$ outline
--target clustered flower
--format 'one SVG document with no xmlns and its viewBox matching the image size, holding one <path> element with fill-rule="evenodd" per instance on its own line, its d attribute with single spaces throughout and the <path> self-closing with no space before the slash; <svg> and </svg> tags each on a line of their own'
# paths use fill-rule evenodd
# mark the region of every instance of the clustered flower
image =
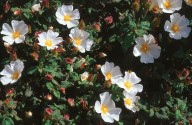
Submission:
<svg viewBox="0 0 192 125">
<path fill-rule="evenodd" d="M 73 6 L 71 5 L 63 5 L 57 9 L 56 14 L 56 19 L 59 23 L 63 25 L 67 25 L 67 28 L 72 28 L 69 36 L 70 36 L 73 41 L 73 45 L 82 53 L 85 53 L 85 51 L 90 51 L 90 49 L 93 43 L 93 40 L 89 39 L 89 33 L 83 30 L 76 28 L 79 23 L 78 19 L 80 19 L 80 15 L 78 9 L 73 10 Z M 11 22 L 11 27 L 9 24 L 5 23 L 3 24 L 1 34 L 6 35 L 2 38 L 5 42 L 5 44 L 12 45 L 13 45 L 15 41 L 16 45 L 25 41 L 25 36 L 29 31 L 28 25 L 23 21 L 19 21 L 13 20 Z M 24 68 L 24 63 L 18 59 L 19 60 L 13 61 L 11 61 L 10 65 L 6 65 L 2 72 L 0 74 L 4 76 L 0 79 L 4 86 L 10 83 L 12 83 L 10 84 L 17 82 L 20 77 L 22 72 Z M 63 41 L 62 37 L 58 37 L 59 33 L 58 32 L 54 32 L 53 29 L 50 29 L 46 32 L 41 32 L 37 31 L 38 33 L 37 38 L 39 42 L 38 44 L 43 47 L 46 47 L 48 51 L 49 50 L 53 50 L 57 49 L 59 44 Z M 40 4 L 36 4 L 32 6 L 32 12 L 39 11 L 41 7 Z M 82 76 L 82 80 L 86 80 L 85 75 L 87 75 L 85 72 Z"/>
<path fill-rule="evenodd" d="M 139 109 L 136 103 L 137 103 L 140 98 L 137 96 L 135 95 L 139 92 L 142 92 L 143 88 L 144 87 L 140 84 L 137 84 L 142 80 L 138 77 L 137 77 L 135 73 L 131 71 L 125 72 L 125 76 L 123 78 L 119 66 L 114 66 L 114 63 L 105 62 L 105 64 L 101 66 L 101 71 L 105 77 L 105 80 L 117 85 L 121 88 L 125 89 L 124 90 L 123 92 L 124 98 L 123 97 L 125 107 L 130 110 L 134 112 L 139 111 Z M 100 94 L 100 96 L 101 102 L 97 101 L 96 100 L 95 107 L 94 107 L 96 112 L 101 114 L 102 119 L 106 122 L 112 123 L 115 121 L 113 120 L 119 121 L 119 116 L 122 110 L 120 108 L 116 108 L 114 101 L 111 98 L 111 94 L 107 93 L 109 92 L 104 92 Z"/>
<path fill-rule="evenodd" d="M 143 91 L 143 86 L 140 84 L 138 84 L 141 80 L 134 72 L 130 71 L 125 72 L 125 75 L 122 74 L 119 66 L 115 66 L 113 62 L 105 62 L 105 64 L 101 66 L 101 71 L 104 76 L 106 81 L 114 85 L 115 84 L 124 90 L 122 93 L 124 96 L 123 100 L 125 107 L 133 112 L 139 111 L 139 106 L 138 108 L 137 103 L 140 98 L 137 93 Z M 77 27 L 79 23 L 80 16 L 78 8 L 74 10 L 73 5 L 63 5 L 57 9 L 56 14 L 56 19 L 60 24 L 65 25 L 71 30 L 69 36 L 72 40 L 73 46 L 77 48 L 79 52 L 84 53 L 87 51 L 90 51 L 91 47 L 93 44 L 93 40 L 89 39 L 89 33 Z M 153 6 L 161 10 L 165 13 L 172 13 L 170 16 L 170 22 L 168 19 L 165 23 L 164 27 L 165 31 L 169 32 L 170 37 L 175 39 L 188 38 L 192 28 L 188 27 L 190 22 L 183 14 L 182 16 L 178 13 L 174 13 L 182 8 L 182 0 L 150 0 Z M 143 35 L 143 37 L 137 37 L 135 40 L 136 44 L 133 50 L 133 55 L 136 57 L 140 56 L 140 62 L 145 64 L 150 63 L 154 63 L 154 59 L 159 59 L 161 51 L 161 47 L 157 43 L 153 35 L 149 34 L 150 35 Z M 100 102 L 96 100 L 94 108 L 96 112 L 101 114 L 102 119 L 106 122 L 113 123 L 115 119 L 115 121 L 119 121 L 119 116 L 122 110 L 121 108 L 116 108 L 115 102 L 114 102 L 111 97 L 113 95 L 108 92 L 104 92 L 100 94 Z M 29 31 L 28 25 L 24 21 L 20 21 L 12 20 L 10 25 L 6 23 L 3 24 L 1 34 L 5 35 L 2 39 L 10 45 L 17 44 L 21 43 L 25 41 L 25 36 Z M 3 85 L 12 84 L 18 81 L 22 74 L 24 68 L 24 64 L 21 60 L 17 59 L 16 61 L 11 61 L 9 65 L 5 65 L 4 69 L 0 74 L 2 76 L 0 79 Z M 53 50 L 57 48 L 63 40 L 62 37 L 59 37 L 59 33 L 52 30 L 54 29 L 49 29 L 47 32 L 43 31 L 37 34 L 37 38 L 40 46 L 45 47 L 49 50 Z M 80 75 L 82 81 L 86 81 L 89 76 L 89 72 L 85 72 Z M 32 6 L 32 12 L 38 11 L 42 8 L 39 3 Z M 113 20 L 112 16 L 107 16 L 105 20 L 107 24 L 112 24 Z M 71 106 L 74 106 L 74 99 L 68 97 L 68 101 Z M 70 58 L 66 58 L 66 63 L 72 64 L 73 62 Z M 185 0 L 188 5 L 192 5 L 191 0 Z M 47 108 L 46 111 L 48 114 L 53 111 Z M 97 25 L 97 30 L 100 31 Z"/>
</svg>

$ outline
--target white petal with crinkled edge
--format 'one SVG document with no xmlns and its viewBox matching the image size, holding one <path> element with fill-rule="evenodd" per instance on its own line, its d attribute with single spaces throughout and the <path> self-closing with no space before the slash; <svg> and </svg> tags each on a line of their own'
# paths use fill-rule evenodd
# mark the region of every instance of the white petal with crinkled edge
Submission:
<svg viewBox="0 0 192 125">
<path fill-rule="evenodd" d="M 8 84 L 12 81 L 11 77 L 4 76 L 0 78 L 0 82 L 1 81 L 3 85 L 7 85 Z"/>
</svg>

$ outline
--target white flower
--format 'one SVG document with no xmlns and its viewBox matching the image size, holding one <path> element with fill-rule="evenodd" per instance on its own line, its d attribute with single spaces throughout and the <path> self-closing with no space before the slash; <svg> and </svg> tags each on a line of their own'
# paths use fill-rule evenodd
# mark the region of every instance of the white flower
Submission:
<svg viewBox="0 0 192 125">
<path fill-rule="evenodd" d="M 60 37 L 59 36 L 58 38 L 59 34 L 58 32 L 54 32 L 51 30 L 46 31 L 48 32 L 42 32 L 41 35 L 40 33 L 38 38 L 39 42 L 38 44 L 41 46 L 43 46 L 47 47 L 48 50 L 53 49 L 59 47 L 57 45 L 63 41 L 64 40 Z"/>
<path fill-rule="evenodd" d="M 182 37 L 187 38 L 189 35 L 191 31 L 191 28 L 187 27 L 188 26 L 190 22 L 184 15 L 182 17 L 179 13 L 175 13 L 171 15 L 170 14 L 170 18 L 171 22 L 167 20 L 165 23 L 164 27 L 165 31 L 170 32 L 169 35 L 172 38 L 177 39 L 181 39 Z"/>
<path fill-rule="evenodd" d="M 89 73 L 87 72 L 85 72 L 80 75 L 82 81 L 86 81 L 88 79 L 89 75 Z"/>
<path fill-rule="evenodd" d="M 109 92 L 105 92 L 100 94 L 101 103 L 98 101 L 95 102 L 95 104 L 94 108 L 97 113 L 101 113 L 101 115 L 102 119 L 106 122 L 112 123 L 115 121 L 113 120 L 119 121 L 119 115 L 121 112 L 122 111 L 121 108 L 116 108 L 114 101 L 111 98 L 111 94 L 107 93 Z"/>
<path fill-rule="evenodd" d="M 172 13 L 176 10 L 180 10 L 182 7 L 182 1 L 184 0 L 157 0 L 159 7 L 163 9 L 161 10 L 165 13 Z"/>
<path fill-rule="evenodd" d="M 135 38 L 137 39 L 135 40 L 137 44 L 137 45 L 134 46 L 134 48 L 133 53 L 135 57 L 141 56 L 140 61 L 143 63 L 154 63 L 154 59 L 158 59 L 160 56 L 161 51 L 161 47 L 159 47 L 156 43 L 155 39 L 154 38 L 151 34 L 147 35 L 149 36 L 145 35 L 142 37 Z"/>
<path fill-rule="evenodd" d="M 60 24 L 65 25 L 67 25 L 68 29 L 69 28 L 75 27 L 79 24 L 78 19 L 80 19 L 80 17 L 79 10 L 77 9 L 73 10 L 73 6 L 71 5 L 62 5 L 62 7 L 59 7 L 57 10 L 56 14 L 57 20 Z"/>
<path fill-rule="evenodd" d="M 15 42 L 16 43 L 21 43 L 25 40 L 25 36 L 28 32 L 28 26 L 23 22 L 25 21 L 19 21 L 13 20 L 11 21 L 12 29 L 9 24 L 5 23 L 3 24 L 1 34 L 7 35 L 2 38 L 3 40 L 11 45 Z"/>
<path fill-rule="evenodd" d="M 138 105 L 137 107 L 135 104 L 135 103 L 141 98 L 132 93 L 127 93 L 125 90 L 123 93 L 125 97 L 124 100 L 125 107 L 130 110 L 134 112 L 139 111 Z"/>
<path fill-rule="evenodd" d="M 33 12 L 38 11 L 36 12 L 40 11 L 41 7 L 40 2 L 39 4 L 35 4 L 32 6 L 32 10 Z"/>
<path fill-rule="evenodd" d="M 125 75 L 123 79 L 121 76 L 116 84 L 121 88 L 125 89 L 125 91 L 127 91 L 129 93 L 134 93 L 141 92 L 143 90 L 143 86 L 140 84 L 136 84 L 138 83 L 142 80 L 138 77 L 136 75 L 134 72 L 125 72 Z"/>
<path fill-rule="evenodd" d="M 75 28 L 71 29 L 71 30 L 69 35 L 73 41 L 73 45 L 78 48 L 78 49 L 81 53 L 85 53 L 85 51 L 90 51 L 91 45 L 92 47 L 93 41 L 90 39 L 88 39 L 89 35 L 89 33 L 80 29 L 76 28 Z"/>
<path fill-rule="evenodd" d="M 22 61 L 18 60 L 14 61 L 11 61 L 10 65 L 5 65 L 5 66 L 2 72 L 0 72 L 0 75 L 4 75 L 0 78 L 0 82 L 1 81 L 3 85 L 8 85 L 6 84 L 12 83 L 10 84 L 17 82 L 18 80 L 21 76 L 21 74 L 24 68 L 24 65 Z"/>
<path fill-rule="evenodd" d="M 190 6 L 192 6 L 192 0 L 185 0 L 186 4 Z"/>
<path fill-rule="evenodd" d="M 105 77 L 105 79 L 106 81 L 111 80 L 111 81 L 113 84 L 117 82 L 118 78 L 122 76 L 122 74 L 120 70 L 120 67 L 119 66 L 115 66 L 114 68 L 114 63 L 110 62 L 112 63 L 106 62 L 105 63 L 105 64 L 101 66 L 101 71 Z"/>
</svg>

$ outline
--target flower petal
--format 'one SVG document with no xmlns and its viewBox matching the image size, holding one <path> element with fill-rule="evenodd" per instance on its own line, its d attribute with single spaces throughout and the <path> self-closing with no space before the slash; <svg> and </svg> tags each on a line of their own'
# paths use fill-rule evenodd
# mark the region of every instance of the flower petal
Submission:
<svg viewBox="0 0 192 125">
<path fill-rule="evenodd" d="M 101 105 L 99 101 L 96 101 L 95 104 L 94 108 L 97 113 L 101 113 L 101 108 L 100 110 L 101 106 Z"/>
<path fill-rule="evenodd" d="M 14 39 L 10 36 L 3 36 L 2 40 L 3 38 L 3 40 L 11 45 L 14 43 Z"/>
<path fill-rule="evenodd" d="M 67 26 L 70 30 L 70 28 L 75 27 L 79 24 L 79 21 L 75 20 L 71 20 L 71 21 L 66 22 L 67 24 Z"/>
<path fill-rule="evenodd" d="M 110 116 L 117 121 L 119 121 L 119 115 L 121 112 L 122 111 L 121 108 L 112 108 L 114 109 L 110 109 L 109 112 Z"/>
<path fill-rule="evenodd" d="M 11 36 L 9 35 L 12 35 L 13 31 L 13 30 L 10 26 L 9 24 L 5 23 L 4 23 L 2 27 L 1 35 L 2 34 Z"/>
<path fill-rule="evenodd" d="M 15 39 L 15 43 L 21 43 L 25 41 L 25 36 L 20 36 L 20 37 Z"/>
<path fill-rule="evenodd" d="M 3 85 L 7 85 L 8 84 L 12 81 L 11 77 L 4 76 L 0 78 L 0 82 L 1 81 Z"/>
<path fill-rule="evenodd" d="M 111 117 L 107 115 L 101 114 L 102 119 L 106 122 L 113 123 L 114 121 L 115 120 Z"/>
</svg>

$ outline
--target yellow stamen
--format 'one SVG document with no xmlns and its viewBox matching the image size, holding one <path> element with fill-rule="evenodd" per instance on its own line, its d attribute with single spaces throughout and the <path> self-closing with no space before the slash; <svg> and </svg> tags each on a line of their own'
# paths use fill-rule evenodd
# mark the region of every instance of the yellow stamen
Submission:
<svg viewBox="0 0 192 125">
<path fill-rule="evenodd" d="M 148 44 L 146 43 L 142 44 L 142 45 L 140 49 L 143 53 L 147 53 L 149 50 Z"/>
<path fill-rule="evenodd" d="M 69 15 L 65 15 L 64 17 L 64 21 L 71 21 L 71 16 Z"/>
<path fill-rule="evenodd" d="M 102 114 L 106 114 L 108 111 L 108 107 L 106 105 L 102 105 L 101 108 L 101 110 Z"/>
<path fill-rule="evenodd" d="M 173 26 L 172 24 L 171 30 L 176 33 L 177 32 L 180 30 L 179 25 L 175 24 Z"/>
<path fill-rule="evenodd" d="M 81 45 L 81 39 L 77 38 L 75 40 L 74 38 L 76 45 L 79 45 L 77 46 Z"/>
<path fill-rule="evenodd" d="M 171 2 L 168 0 L 163 3 L 164 8 L 169 9 L 171 8 Z"/>
<path fill-rule="evenodd" d="M 20 73 L 16 71 L 12 74 L 11 78 L 14 80 L 17 80 L 18 79 L 20 74 L 18 74 Z"/>
<path fill-rule="evenodd" d="M 12 35 L 13 39 L 19 38 L 17 37 L 20 37 L 20 33 L 16 31 L 15 32 L 14 31 Z"/>
<path fill-rule="evenodd" d="M 105 74 L 106 76 L 106 80 L 110 80 L 112 78 L 112 74 L 109 72 Z"/>
<path fill-rule="evenodd" d="M 132 86 L 131 82 L 127 81 L 124 83 L 124 85 L 127 89 L 131 89 L 132 87 Z"/>
<path fill-rule="evenodd" d="M 132 104 L 132 100 L 130 98 L 126 98 L 124 101 L 126 105 L 130 106 Z"/>
<path fill-rule="evenodd" d="M 53 45 L 52 40 L 46 40 L 45 43 L 46 46 L 51 47 Z"/>
</svg>

